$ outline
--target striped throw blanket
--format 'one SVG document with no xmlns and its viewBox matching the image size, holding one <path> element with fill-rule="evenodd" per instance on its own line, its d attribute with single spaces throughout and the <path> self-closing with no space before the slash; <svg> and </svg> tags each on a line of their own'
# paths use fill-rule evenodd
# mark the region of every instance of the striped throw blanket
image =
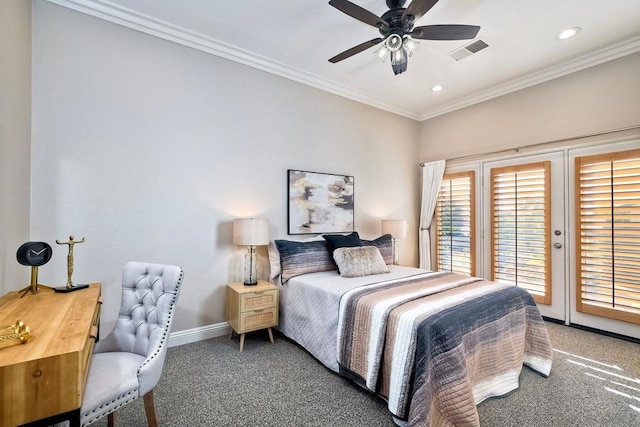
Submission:
<svg viewBox="0 0 640 427">
<path fill-rule="evenodd" d="M 531 296 L 524 289 L 466 276 L 443 272 L 393 283 L 388 282 L 355 288 L 344 294 L 341 301 L 338 334 L 338 361 L 341 373 L 387 399 L 389 410 L 397 417 L 407 421 L 410 426 L 479 426 L 476 405 L 489 397 L 501 395 L 517 388 L 519 375 L 524 363 L 545 376 L 550 373 L 553 354 L 543 320 Z"/>
</svg>

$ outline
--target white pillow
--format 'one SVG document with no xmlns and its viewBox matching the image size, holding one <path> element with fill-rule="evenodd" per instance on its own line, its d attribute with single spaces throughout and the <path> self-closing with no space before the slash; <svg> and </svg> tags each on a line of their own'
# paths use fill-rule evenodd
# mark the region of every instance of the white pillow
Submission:
<svg viewBox="0 0 640 427">
<path fill-rule="evenodd" d="M 281 270 L 280 257 L 279 252 L 273 240 L 271 240 L 268 245 L 268 254 L 270 269 L 269 278 L 270 282 L 275 283 L 274 280 L 281 274 Z"/>
<path fill-rule="evenodd" d="M 359 277 L 369 275 L 388 273 L 390 271 L 383 258 L 378 248 L 374 246 L 361 246 L 359 247 L 347 247 L 339 248 L 334 251 L 333 256 L 342 277 Z"/>
</svg>

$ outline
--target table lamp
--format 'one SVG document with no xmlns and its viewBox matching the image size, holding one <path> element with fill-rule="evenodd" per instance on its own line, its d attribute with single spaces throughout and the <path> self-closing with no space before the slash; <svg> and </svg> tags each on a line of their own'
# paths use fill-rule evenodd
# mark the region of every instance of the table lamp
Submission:
<svg viewBox="0 0 640 427">
<path fill-rule="evenodd" d="M 269 222 L 265 219 L 258 219 L 250 218 L 248 219 L 234 219 L 233 224 L 233 242 L 235 245 L 248 246 L 248 250 L 245 256 L 244 267 L 244 285 L 250 286 L 257 285 L 257 268 L 255 246 L 266 245 L 269 243 Z"/>
<path fill-rule="evenodd" d="M 408 226 L 407 225 L 407 221 L 405 220 L 389 219 L 391 220 L 382 220 L 381 226 L 381 230 L 382 234 L 391 234 L 392 238 L 393 262 L 394 265 L 398 265 L 399 254 L 398 243 L 397 241 L 406 239 Z"/>
</svg>

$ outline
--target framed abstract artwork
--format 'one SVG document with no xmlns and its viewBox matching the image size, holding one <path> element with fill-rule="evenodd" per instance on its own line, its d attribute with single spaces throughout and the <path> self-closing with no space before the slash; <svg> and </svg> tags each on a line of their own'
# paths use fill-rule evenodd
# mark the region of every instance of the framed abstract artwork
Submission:
<svg viewBox="0 0 640 427">
<path fill-rule="evenodd" d="M 288 234 L 308 234 L 354 232 L 354 177 L 350 176 L 294 170 L 288 170 Z"/>
</svg>

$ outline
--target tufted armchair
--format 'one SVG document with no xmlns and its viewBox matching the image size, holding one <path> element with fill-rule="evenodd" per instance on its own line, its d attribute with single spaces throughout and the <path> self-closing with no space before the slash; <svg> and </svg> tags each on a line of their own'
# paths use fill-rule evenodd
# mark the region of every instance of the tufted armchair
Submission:
<svg viewBox="0 0 640 427">
<path fill-rule="evenodd" d="M 113 426 L 115 422 L 115 410 L 143 395 L 148 426 L 157 426 L 153 394 L 153 390 L 160 378 L 167 349 L 168 336 L 183 276 L 182 267 L 135 262 L 129 262 L 124 267 L 122 277 L 122 297 L 119 315 L 113 330 L 103 339 L 96 343 L 92 357 L 81 412 L 81 425 L 86 426 L 108 414 L 108 426 Z"/>
</svg>

